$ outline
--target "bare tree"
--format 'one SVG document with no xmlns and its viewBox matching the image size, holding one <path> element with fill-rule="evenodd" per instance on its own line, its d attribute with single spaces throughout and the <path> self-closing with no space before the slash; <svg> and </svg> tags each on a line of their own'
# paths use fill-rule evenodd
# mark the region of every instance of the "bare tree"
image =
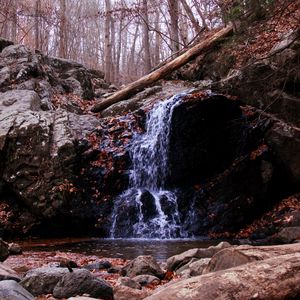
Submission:
<svg viewBox="0 0 300 300">
<path fill-rule="evenodd" d="M 60 17 L 59 36 L 59 56 L 62 57 L 66 57 L 66 0 L 60 0 Z"/>
<path fill-rule="evenodd" d="M 144 69 L 145 73 L 149 73 L 151 70 L 151 58 L 150 51 L 149 32 L 149 24 L 148 9 L 147 0 L 143 0 L 142 4 L 143 30 L 143 38 L 144 58 L 144 65 L 145 65 Z"/>
<path fill-rule="evenodd" d="M 170 19 L 170 29 L 171 49 L 174 54 L 175 53 L 179 51 L 179 30 L 178 26 L 179 18 L 179 4 L 178 0 L 168 0 L 169 11 Z"/>
</svg>

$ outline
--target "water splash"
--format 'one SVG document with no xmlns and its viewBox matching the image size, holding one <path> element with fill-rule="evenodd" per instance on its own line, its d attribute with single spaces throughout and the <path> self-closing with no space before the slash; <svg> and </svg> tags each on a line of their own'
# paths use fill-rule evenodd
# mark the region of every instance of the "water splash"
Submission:
<svg viewBox="0 0 300 300">
<path fill-rule="evenodd" d="M 174 109 L 179 105 L 184 94 L 179 94 L 155 105 L 149 114 L 147 120 L 147 130 L 144 134 L 135 136 L 130 149 L 130 153 L 132 164 L 132 168 L 130 172 L 130 188 L 127 190 L 116 199 L 112 217 L 111 237 L 115 238 L 120 237 L 149 238 L 162 238 L 167 239 L 181 237 L 187 237 L 187 233 L 183 231 L 177 203 L 176 191 L 169 191 L 165 189 L 166 181 L 168 174 L 168 153 L 171 121 Z"/>
</svg>

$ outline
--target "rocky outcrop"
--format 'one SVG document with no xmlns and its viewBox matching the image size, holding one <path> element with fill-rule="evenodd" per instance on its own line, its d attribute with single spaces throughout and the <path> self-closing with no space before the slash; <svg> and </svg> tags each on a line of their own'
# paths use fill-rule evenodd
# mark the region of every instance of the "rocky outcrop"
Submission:
<svg viewBox="0 0 300 300">
<path fill-rule="evenodd" d="M 194 258 L 199 259 L 206 258 L 210 258 L 221 250 L 232 246 L 227 242 L 222 242 L 216 246 L 211 246 L 207 248 L 195 248 L 174 256 L 168 258 L 166 268 L 170 271 L 174 271 L 179 268 L 188 263 Z"/>
<path fill-rule="evenodd" d="M 102 128 L 99 119 L 87 113 L 90 103 L 88 99 L 94 98 L 94 91 L 104 84 L 104 75 L 101 71 L 88 69 L 78 63 L 64 59 L 45 56 L 38 52 L 34 52 L 22 45 L 17 45 L 1 40 L 0 67 L 0 194 L 1 210 L 4 216 L 0 221 L 0 235 L 39 234 L 39 230 L 43 227 L 43 235 L 57 235 L 56 228 L 64 228 L 64 232 L 60 231 L 63 235 L 69 231 L 92 232 L 96 230 L 95 225 L 103 216 L 109 214 L 109 204 L 97 205 L 96 202 L 100 202 L 118 191 L 115 184 L 112 191 L 112 182 L 122 176 L 120 169 L 113 166 L 101 167 L 101 163 L 95 161 L 104 160 L 98 156 L 102 148 L 92 143 L 94 129 Z M 124 164 L 124 160 L 120 156 L 116 164 Z M 97 190 L 102 186 L 101 193 Z M 100 136 L 104 140 L 104 134 Z M 126 181 L 125 177 L 121 181 Z"/>
<path fill-rule="evenodd" d="M 261 261 L 257 261 L 244 265 L 229 269 L 187 279 L 171 284 L 146 299 L 151 300 L 166 299 L 164 300 L 189 299 L 193 300 L 200 299 L 230 299 L 233 294 L 235 299 L 295 299 L 300 296 L 299 277 L 294 275 L 300 270 L 300 253 L 295 253 L 275 257 Z"/>
</svg>

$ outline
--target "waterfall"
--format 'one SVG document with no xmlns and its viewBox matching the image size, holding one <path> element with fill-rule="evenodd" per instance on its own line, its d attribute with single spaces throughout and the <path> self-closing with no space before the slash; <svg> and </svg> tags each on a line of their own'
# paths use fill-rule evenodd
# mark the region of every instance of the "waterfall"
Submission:
<svg viewBox="0 0 300 300">
<path fill-rule="evenodd" d="M 170 191 L 165 189 L 166 180 L 168 173 L 168 153 L 171 121 L 173 112 L 175 107 L 180 104 L 183 94 L 179 94 L 157 104 L 154 107 L 147 117 L 147 131 L 143 134 L 135 136 L 129 150 L 132 163 L 132 167 L 130 171 L 129 189 L 119 196 L 115 201 L 112 217 L 112 226 L 110 234 L 112 238 L 122 237 L 145 238 L 162 238 L 167 239 L 181 237 L 186 237 L 187 235 L 182 229 L 177 202 L 176 191 Z"/>
</svg>

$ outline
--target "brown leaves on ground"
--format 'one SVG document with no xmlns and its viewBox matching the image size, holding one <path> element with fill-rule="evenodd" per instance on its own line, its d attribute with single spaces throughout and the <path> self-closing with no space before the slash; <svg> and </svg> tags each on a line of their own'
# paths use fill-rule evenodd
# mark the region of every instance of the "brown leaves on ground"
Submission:
<svg viewBox="0 0 300 300">
<path fill-rule="evenodd" d="M 294 218 L 289 215 L 293 212 L 300 211 L 300 195 L 295 195 L 283 200 L 274 206 L 272 210 L 266 213 L 261 217 L 240 231 L 236 236 L 238 238 L 247 238 L 251 236 L 254 232 L 262 228 L 275 228 L 273 229 L 279 228 L 283 226 L 288 226 L 293 219 Z"/>
</svg>

